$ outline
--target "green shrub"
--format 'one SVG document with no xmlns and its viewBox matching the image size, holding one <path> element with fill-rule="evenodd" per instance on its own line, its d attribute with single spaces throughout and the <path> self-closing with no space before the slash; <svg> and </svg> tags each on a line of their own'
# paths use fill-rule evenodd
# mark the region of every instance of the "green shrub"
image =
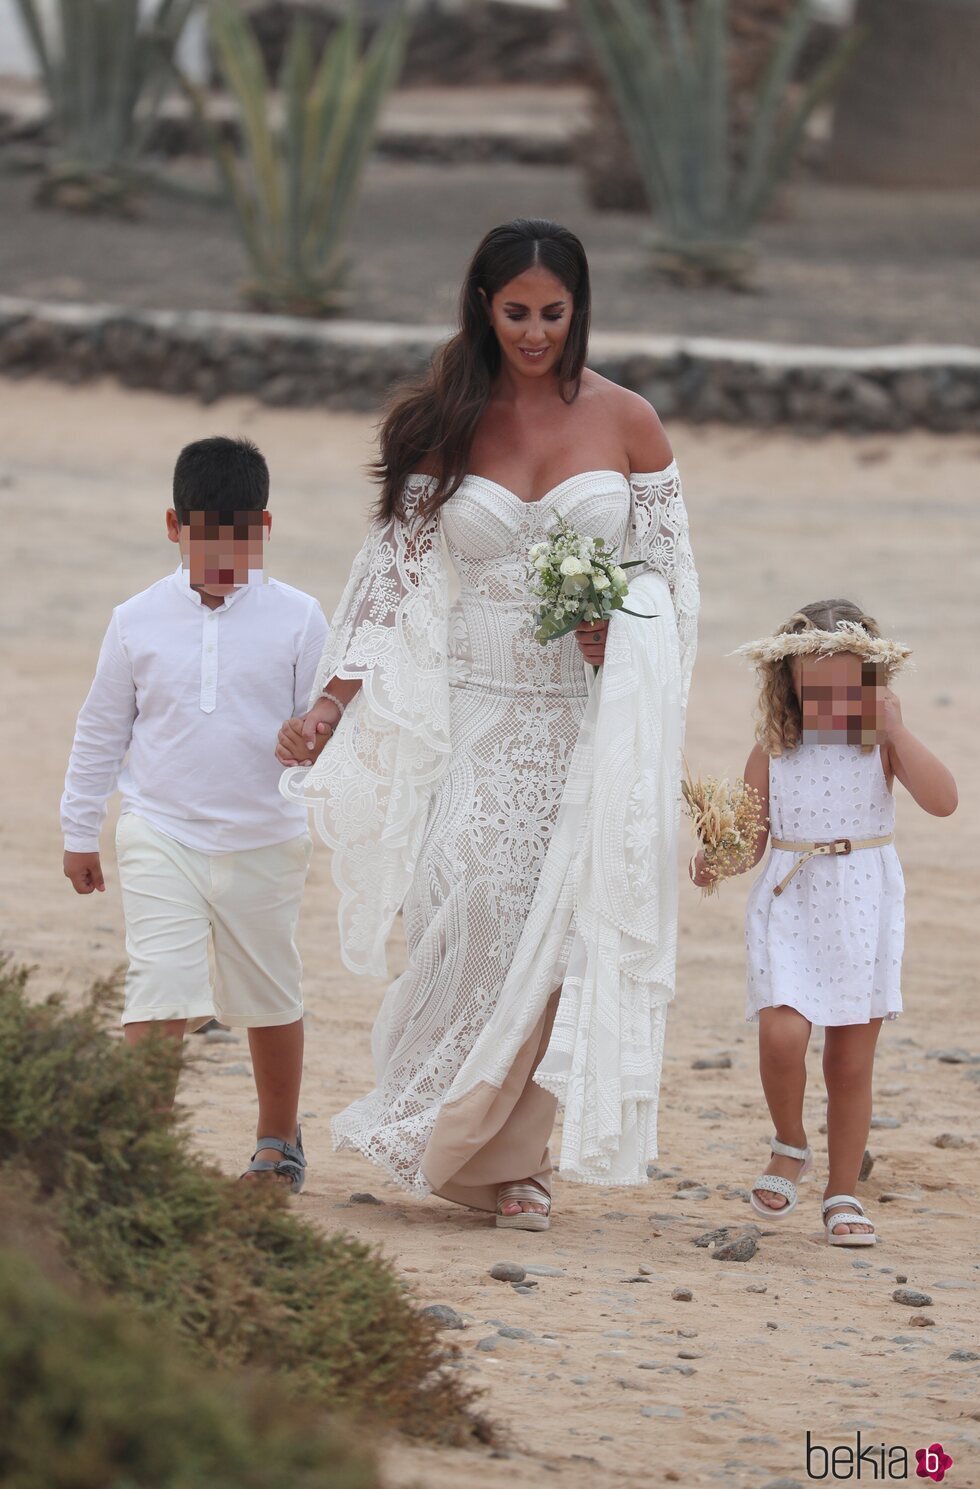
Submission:
<svg viewBox="0 0 980 1489">
<path fill-rule="evenodd" d="M 0 1249 L 0 1479 L 6 1489 L 209 1489 L 375 1489 L 380 1483 L 372 1456 L 309 1404 L 297 1402 L 264 1379 L 238 1379 L 189 1361 L 173 1340 L 107 1301 L 82 1300 L 51 1280 L 20 1247 Z"/>
<path fill-rule="evenodd" d="M 209 139 L 253 276 L 245 288 L 247 301 L 262 310 L 321 316 L 342 310 L 349 260 L 345 243 L 381 110 L 402 66 L 409 22 L 399 0 L 366 46 L 362 42 L 362 27 L 356 5 L 351 7 L 316 64 L 309 30 L 301 18 L 291 31 L 275 90 L 270 86 L 252 25 L 233 0 L 214 0 L 209 10 L 211 39 L 222 82 L 236 105 L 242 144 L 240 156 L 211 124 L 204 96 L 186 77 L 181 79 Z"/>
<path fill-rule="evenodd" d="M 855 32 L 820 67 L 796 99 L 790 102 L 792 80 L 813 20 L 812 0 L 796 0 L 776 40 L 749 118 L 740 132 L 734 128 L 727 58 L 732 30 L 727 0 L 576 0 L 577 15 L 606 79 L 656 218 L 650 242 L 654 265 L 683 282 L 742 283 L 750 266 L 749 240 L 776 188 L 794 162 L 812 111 L 832 91 L 862 38 Z M 737 133 L 745 134 L 738 156 L 734 148 Z"/>
<path fill-rule="evenodd" d="M 54 156 L 39 189 L 40 201 L 79 210 L 130 212 L 138 162 L 171 82 L 170 66 L 182 31 L 200 0 L 157 0 L 149 14 L 139 0 L 57 0 L 57 4 L 42 4 L 37 0 L 16 0 L 18 12 L 48 97 L 55 140 Z"/>
<path fill-rule="evenodd" d="M 334 1407 L 374 1416 L 409 1433 L 456 1443 L 490 1436 L 489 1428 L 472 1410 L 473 1394 L 451 1367 L 455 1352 L 442 1342 L 432 1322 L 417 1311 L 390 1263 L 348 1235 L 325 1235 L 299 1219 L 278 1186 L 230 1182 L 192 1153 L 181 1119 L 165 1109 L 181 1053 L 168 1041 L 144 1041 L 134 1050 L 108 1037 L 103 1026 L 112 984 L 98 984 L 83 1007 L 70 1010 L 58 996 L 32 1003 L 27 996 L 27 971 L 0 965 L 0 1165 L 36 1191 L 73 1270 L 152 1320 L 164 1320 L 198 1355 L 225 1364 L 259 1367 L 284 1376 L 293 1390 Z"/>
</svg>

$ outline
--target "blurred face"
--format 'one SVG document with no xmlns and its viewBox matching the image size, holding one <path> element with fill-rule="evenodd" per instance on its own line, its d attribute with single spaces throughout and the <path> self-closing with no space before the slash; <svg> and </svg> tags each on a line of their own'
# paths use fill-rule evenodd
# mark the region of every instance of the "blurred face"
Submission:
<svg viewBox="0 0 980 1489">
<path fill-rule="evenodd" d="M 880 664 L 868 663 L 854 653 L 837 653 L 819 658 L 793 658 L 791 664 L 794 686 L 801 708 L 804 741 L 821 743 L 875 744 L 882 739 L 879 704 L 885 691 L 884 670 Z"/>
<path fill-rule="evenodd" d="M 167 513 L 168 536 L 180 545 L 183 567 L 187 570 L 191 587 L 213 596 L 223 596 L 246 584 L 263 582 L 264 548 L 266 536 L 271 528 L 271 517 L 268 512 L 251 510 L 238 512 L 212 511 L 189 512 L 186 523 L 179 523 L 174 510 Z"/>
<path fill-rule="evenodd" d="M 570 328 L 573 306 L 572 295 L 550 271 L 537 266 L 527 270 L 502 287 L 490 301 L 481 289 L 480 293 L 499 343 L 504 361 L 511 369 L 525 377 L 542 378 L 554 373 Z"/>
</svg>

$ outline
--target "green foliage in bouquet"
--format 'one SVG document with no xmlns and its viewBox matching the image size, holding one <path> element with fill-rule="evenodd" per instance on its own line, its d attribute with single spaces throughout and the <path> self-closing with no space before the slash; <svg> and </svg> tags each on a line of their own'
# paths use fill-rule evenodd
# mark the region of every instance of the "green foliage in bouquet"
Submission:
<svg viewBox="0 0 980 1489">
<path fill-rule="evenodd" d="M 34 1193 L 72 1271 L 176 1335 L 198 1359 L 273 1372 L 292 1391 L 319 1404 L 373 1417 L 407 1432 L 454 1444 L 492 1435 L 472 1409 L 474 1394 L 451 1367 L 454 1351 L 442 1343 L 432 1322 L 417 1310 L 392 1266 L 371 1248 L 344 1234 L 325 1235 L 300 1219 L 278 1186 L 230 1181 L 193 1154 L 181 1118 L 166 1111 L 181 1053 L 169 1040 L 150 1040 L 132 1049 L 104 1032 L 108 1006 L 119 996 L 113 984 L 96 984 L 83 1006 L 69 1008 L 61 998 L 29 1000 L 27 971 L 0 965 L 0 1175 Z"/>
<path fill-rule="evenodd" d="M 237 105 L 243 149 L 242 158 L 211 124 L 202 94 L 185 78 L 183 84 L 206 130 L 254 277 L 244 289 L 249 302 L 259 309 L 320 317 L 344 308 L 342 291 L 348 268 L 345 240 L 382 106 L 402 66 L 409 22 L 404 7 L 397 6 L 364 49 L 358 15 L 352 9 L 340 24 L 316 66 L 308 26 L 300 19 L 291 31 L 278 81 L 278 98 L 269 86 L 259 46 L 248 20 L 231 0 L 217 0 L 211 10 L 211 34 L 222 81 Z"/>
<path fill-rule="evenodd" d="M 621 562 L 608 550 L 604 538 L 582 538 L 563 518 L 558 520 L 548 539 L 534 544 L 529 551 L 531 591 L 541 601 L 535 638 L 543 644 L 568 634 L 581 623 L 604 620 L 615 610 L 642 618 L 656 618 L 626 609 L 625 602 L 628 592 L 625 570 L 645 562 L 640 559 Z"/>
<path fill-rule="evenodd" d="M 41 183 L 39 201 L 80 211 L 112 211 L 124 214 L 132 212 L 137 162 L 143 152 L 172 80 L 170 67 L 182 30 L 200 0 L 158 0 L 147 15 L 139 0 L 57 0 L 57 4 L 43 4 L 41 0 L 15 0 L 48 97 L 55 143 L 54 157 Z"/>
<path fill-rule="evenodd" d="M 604 71 L 657 217 L 652 243 L 655 265 L 681 280 L 737 284 L 746 277 L 750 261 L 747 239 L 797 155 L 810 115 L 836 84 L 863 38 L 857 31 L 849 35 L 792 101 L 789 90 L 813 20 L 812 0 L 798 0 L 775 47 L 757 97 L 744 151 L 735 159 L 727 60 L 729 37 L 728 0 L 610 0 L 576 0 L 584 28 Z"/>
<path fill-rule="evenodd" d="M 0 1476 L 4 1489 L 118 1489 L 152 1485 L 159 1489 L 350 1489 L 379 1489 L 380 1480 L 372 1453 L 310 1403 L 296 1400 L 278 1383 L 262 1377 L 212 1370 L 188 1358 L 168 1332 L 131 1315 L 119 1304 L 79 1294 L 79 1289 L 35 1261 L 36 1241 L 12 1246 L 4 1235 L 0 1256 Z M 4 1215 L 21 1214 L 24 1224 L 44 1224 L 44 1214 L 21 1210 L 21 1197 L 14 1191 L 2 1195 Z"/>
</svg>

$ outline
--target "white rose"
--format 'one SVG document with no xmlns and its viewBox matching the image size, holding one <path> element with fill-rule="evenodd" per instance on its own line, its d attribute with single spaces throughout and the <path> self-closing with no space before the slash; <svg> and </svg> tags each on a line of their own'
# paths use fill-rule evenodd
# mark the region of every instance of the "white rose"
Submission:
<svg viewBox="0 0 980 1489">
<path fill-rule="evenodd" d="M 619 566 L 613 566 L 611 573 L 612 580 L 618 585 L 622 585 L 627 583 L 627 574 L 625 570 Z"/>
<path fill-rule="evenodd" d="M 547 544 L 543 542 L 535 543 L 528 552 L 530 557 L 533 561 L 547 551 Z"/>
<path fill-rule="evenodd" d="M 580 560 L 570 555 L 561 561 L 560 569 L 561 575 L 570 576 L 577 575 L 583 572 L 583 568 Z"/>
<path fill-rule="evenodd" d="M 540 555 L 534 559 L 534 566 L 538 571 L 542 571 L 547 568 L 548 564 L 547 555 Z"/>
<path fill-rule="evenodd" d="M 601 591 L 610 586 L 610 579 L 604 574 L 598 571 L 593 578 L 593 582 L 595 589 Z"/>
</svg>

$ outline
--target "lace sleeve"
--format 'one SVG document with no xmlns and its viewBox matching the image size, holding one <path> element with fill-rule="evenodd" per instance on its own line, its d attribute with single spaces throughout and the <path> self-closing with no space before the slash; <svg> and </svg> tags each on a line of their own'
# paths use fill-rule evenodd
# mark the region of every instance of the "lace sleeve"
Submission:
<svg viewBox="0 0 980 1489">
<path fill-rule="evenodd" d="M 664 470 L 650 473 L 630 473 L 631 513 L 628 557 L 647 559 L 648 568 L 666 577 L 673 602 L 679 642 L 682 686 L 682 717 L 686 716 L 687 701 L 697 648 L 697 632 L 700 601 L 698 577 L 690 541 L 687 513 L 683 499 L 680 474 L 676 462 L 672 461 Z"/>
<path fill-rule="evenodd" d="M 333 737 L 312 767 L 285 770 L 280 783 L 282 795 L 310 806 L 319 836 L 333 849 L 333 875 L 341 894 L 339 921 L 342 959 L 350 971 L 387 977 L 385 940 L 412 879 L 431 796 L 449 761 L 448 620 L 451 588 L 450 567 L 437 513 L 421 521 L 414 515 L 428 478 L 411 477 L 405 489 L 406 521 L 393 518 L 384 528 L 373 528 L 362 545 L 332 620 L 310 701 L 315 701 L 331 677 L 360 678 L 363 684 L 347 707 Z"/>
</svg>

